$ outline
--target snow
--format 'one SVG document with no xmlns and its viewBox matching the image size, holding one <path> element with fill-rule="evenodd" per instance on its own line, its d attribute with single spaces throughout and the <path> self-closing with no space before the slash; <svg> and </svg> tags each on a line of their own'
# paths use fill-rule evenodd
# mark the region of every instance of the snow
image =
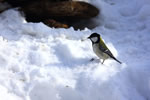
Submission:
<svg viewBox="0 0 150 100">
<path fill-rule="evenodd" d="M 48 27 L 42 23 L 30 23 L 26 22 L 24 17 L 15 9 L 8 10 L 0 14 L 0 78 L 0 98 L 3 100 L 150 100 L 150 61 L 149 63 L 150 55 L 150 34 L 149 36 L 150 30 L 150 0 L 126 0 L 122 1 L 118 0 L 87 0 L 91 3 L 101 9 L 101 14 L 93 20 L 97 21 L 99 24 L 95 29 L 91 30 L 86 28 L 83 30 L 79 30 L 75 31 L 73 28 L 65 29 L 57 29 Z M 96 32 L 100 33 L 102 37 L 116 58 L 123 62 L 121 65 L 113 60 L 106 60 L 103 65 L 97 60 L 90 62 L 90 58 L 97 58 L 92 49 L 90 40 L 81 41 L 90 35 L 92 32 Z"/>
</svg>

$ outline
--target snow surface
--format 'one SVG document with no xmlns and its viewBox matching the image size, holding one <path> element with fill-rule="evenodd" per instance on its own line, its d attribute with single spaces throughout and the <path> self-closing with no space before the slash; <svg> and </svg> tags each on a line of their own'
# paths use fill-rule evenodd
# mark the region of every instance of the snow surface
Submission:
<svg viewBox="0 0 150 100">
<path fill-rule="evenodd" d="M 73 28 L 65 29 L 56 29 L 48 27 L 42 23 L 27 23 L 18 11 L 14 9 L 11 9 L 0 14 L 0 100 L 150 100 L 150 36 L 150 0 L 87 0 L 101 9 L 101 14 L 97 18 L 93 19 L 100 24 L 94 30 L 87 29 L 75 31 Z M 120 65 L 113 60 L 106 60 L 103 66 L 99 61 L 88 62 L 92 57 L 97 58 L 92 49 L 90 40 L 80 41 L 90 35 L 93 32 L 99 32 L 109 48 L 118 59 L 124 63 Z"/>
</svg>

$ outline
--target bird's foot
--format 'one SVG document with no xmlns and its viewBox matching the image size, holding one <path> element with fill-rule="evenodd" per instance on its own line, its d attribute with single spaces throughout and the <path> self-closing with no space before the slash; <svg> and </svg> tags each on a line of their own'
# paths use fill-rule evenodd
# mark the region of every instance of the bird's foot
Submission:
<svg viewBox="0 0 150 100">
<path fill-rule="evenodd" d="M 96 59 L 92 58 L 90 60 L 91 62 L 95 60 Z"/>
</svg>

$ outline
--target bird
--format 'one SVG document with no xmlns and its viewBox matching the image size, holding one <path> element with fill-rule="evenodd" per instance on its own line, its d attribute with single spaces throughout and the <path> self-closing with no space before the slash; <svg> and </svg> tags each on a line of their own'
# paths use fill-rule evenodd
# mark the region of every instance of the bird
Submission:
<svg viewBox="0 0 150 100">
<path fill-rule="evenodd" d="M 87 39 L 90 39 L 91 40 L 94 53 L 101 59 L 102 59 L 102 64 L 103 64 L 105 60 L 111 58 L 115 60 L 116 61 L 121 64 L 122 62 L 115 58 L 114 56 L 108 48 L 102 39 L 100 34 L 96 33 L 92 33 Z"/>
</svg>

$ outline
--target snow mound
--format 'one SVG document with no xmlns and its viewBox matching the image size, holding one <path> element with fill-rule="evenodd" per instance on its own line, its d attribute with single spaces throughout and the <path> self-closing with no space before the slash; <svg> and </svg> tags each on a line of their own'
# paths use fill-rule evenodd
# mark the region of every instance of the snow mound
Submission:
<svg viewBox="0 0 150 100">
<path fill-rule="evenodd" d="M 7 100 L 11 99 L 14 100 L 150 100 L 150 65 L 149 61 L 150 57 L 150 46 L 150 37 L 149 33 L 150 29 L 149 24 L 150 18 L 149 10 L 150 4 L 149 0 L 139 1 L 141 0 L 134 0 L 132 1 L 128 0 L 124 1 L 116 0 L 94 0 L 96 1 L 87 0 L 101 9 L 101 15 L 95 19 L 100 25 L 92 30 L 87 29 L 75 31 L 73 28 L 65 29 L 56 29 L 48 27 L 42 23 L 30 23 L 26 22 L 23 16 L 15 9 L 11 9 L 0 14 L 0 59 L 0 98 Z M 97 58 L 92 49 L 90 40 L 80 41 L 90 35 L 93 32 L 99 32 L 109 48 L 118 59 L 123 62 L 123 64 L 119 64 L 113 60 L 106 60 L 103 65 L 97 60 L 90 62 L 90 58 Z"/>
</svg>

